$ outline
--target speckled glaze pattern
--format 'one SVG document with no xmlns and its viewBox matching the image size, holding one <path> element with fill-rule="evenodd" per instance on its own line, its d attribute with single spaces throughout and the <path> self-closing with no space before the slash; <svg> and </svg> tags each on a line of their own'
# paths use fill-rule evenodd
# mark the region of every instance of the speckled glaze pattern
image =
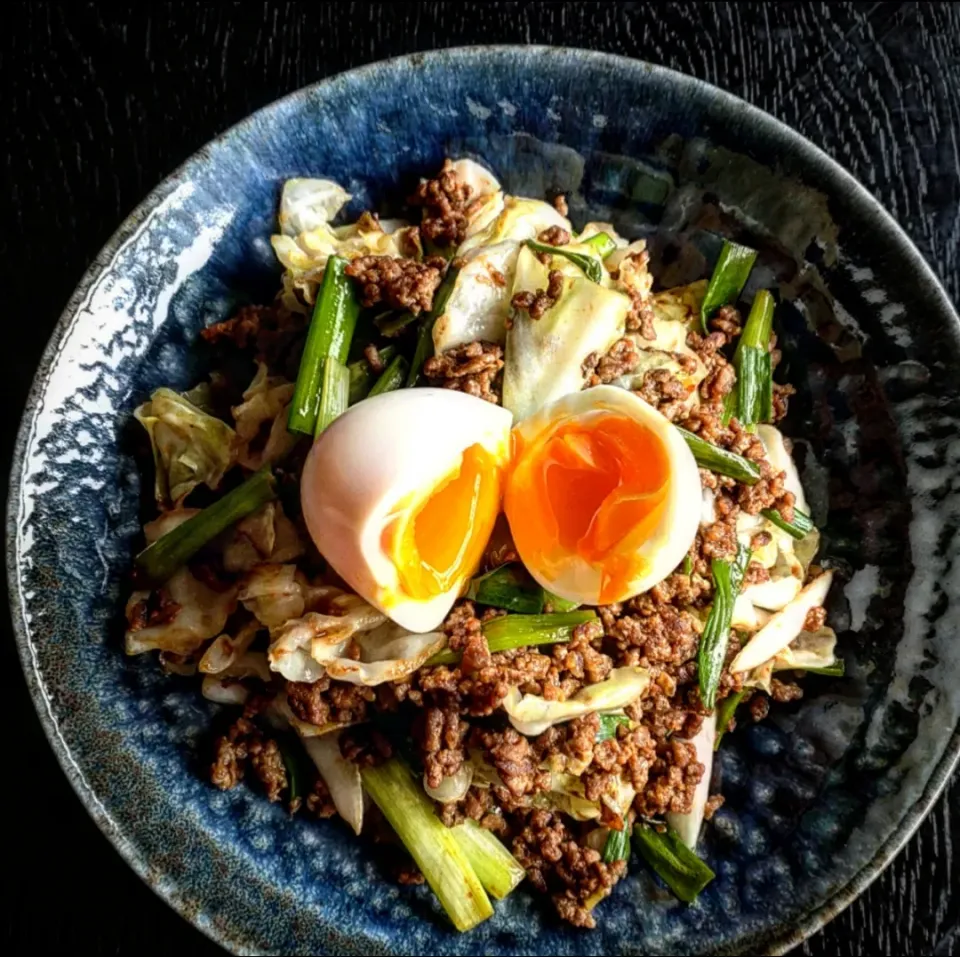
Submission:
<svg viewBox="0 0 960 957">
<path fill-rule="evenodd" d="M 848 903 L 900 848 L 943 785 L 960 752 L 960 578 L 954 565 L 960 509 L 959 320 L 931 272 L 899 229 L 862 188 L 824 155 L 770 117 L 701 82 L 660 68 L 601 54 L 531 47 L 436 52 L 373 65 L 311 87 L 268 107 L 209 145 L 149 196 L 102 251 L 68 305 L 38 372 L 20 433 L 8 513 L 8 562 L 14 619 L 25 671 L 50 741 L 83 803 L 136 872 L 190 921 L 237 953 L 426 954 L 634 954 L 783 953 Z M 822 560 L 839 571 L 829 610 L 840 633 L 848 678 L 808 680 L 806 698 L 726 738 L 714 780 L 728 801 L 705 831 L 702 848 L 718 876 L 694 906 L 678 904 L 637 862 L 598 913 L 600 929 L 588 934 L 561 927 L 544 905 L 522 891 L 497 906 L 494 918 L 466 936 L 450 932 L 428 890 L 387 883 L 357 842 L 334 823 L 291 819 L 246 787 L 220 794 L 206 782 L 211 711 L 194 681 L 165 677 L 152 658 L 125 659 L 122 652 L 122 583 L 138 533 L 141 482 L 129 453 L 129 412 L 153 387 L 191 385 L 202 371 L 190 345 L 200 328 L 229 314 L 240 302 L 270 298 L 278 275 L 268 243 L 281 184 L 290 175 L 332 175 L 355 194 L 354 210 L 388 207 L 447 154 L 468 154 L 487 162 L 514 192 L 569 194 L 573 218 L 608 217 L 625 230 L 648 236 L 663 271 L 697 270 L 712 243 L 711 218 L 763 248 L 756 280 L 778 285 L 787 377 L 799 387 L 787 432 L 801 436 L 802 473 L 817 521 L 826 528 Z"/>
</svg>

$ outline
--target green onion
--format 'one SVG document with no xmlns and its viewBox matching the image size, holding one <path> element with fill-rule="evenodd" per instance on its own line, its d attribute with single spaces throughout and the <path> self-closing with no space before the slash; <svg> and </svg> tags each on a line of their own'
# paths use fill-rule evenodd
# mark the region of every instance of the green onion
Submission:
<svg viewBox="0 0 960 957">
<path fill-rule="evenodd" d="M 759 421 L 769 423 L 774 421 L 773 393 L 773 359 L 772 354 L 768 349 L 764 354 L 762 360 L 762 374 L 767 385 L 760 393 L 761 400 L 759 410 Z"/>
<path fill-rule="evenodd" d="M 715 559 L 710 562 L 714 583 L 714 599 L 701 636 L 698 653 L 698 674 L 701 700 L 707 708 L 713 708 L 726 655 L 734 603 L 739 592 L 750 556 L 750 550 L 738 543 L 736 558 L 731 562 Z"/>
<path fill-rule="evenodd" d="M 382 765 L 363 769 L 361 773 L 364 788 L 386 818 L 414 860 L 456 928 L 461 931 L 468 930 L 493 915 L 493 908 L 480 881 L 452 830 L 444 826 L 434 812 L 433 806 L 406 766 L 399 759 L 393 759 Z"/>
<path fill-rule="evenodd" d="M 798 509 L 794 509 L 794 519 L 792 523 L 785 521 L 779 512 L 774 509 L 763 509 L 761 514 L 779 528 L 789 534 L 796 539 L 802 539 L 814 529 L 814 525 L 810 517 Z"/>
<path fill-rule="evenodd" d="M 332 356 L 327 356 L 324 361 L 321 395 L 315 426 L 315 435 L 322 433 L 331 422 L 347 410 L 349 399 L 349 370 L 340 360 Z"/>
<path fill-rule="evenodd" d="M 794 670 L 802 670 L 809 673 L 818 674 L 826 676 L 841 677 L 845 676 L 845 663 L 843 659 L 838 659 L 831 664 L 821 667 L 798 668 Z"/>
<path fill-rule="evenodd" d="M 597 743 L 614 738 L 617 732 L 617 728 L 622 725 L 627 726 L 631 725 L 631 719 L 624 714 L 603 714 L 599 716 L 600 725 L 595 738 Z"/>
<path fill-rule="evenodd" d="M 148 546 L 136 556 L 135 563 L 152 583 L 161 583 L 171 576 L 205 545 L 234 524 L 276 497 L 275 482 L 269 466 L 265 466 L 240 485 Z"/>
<path fill-rule="evenodd" d="M 509 563 L 501 566 L 484 575 L 473 579 L 465 596 L 481 604 L 519 613 L 538 614 L 543 610 L 544 592 L 520 563 Z"/>
<path fill-rule="evenodd" d="M 369 392 L 370 397 L 399 389 L 403 387 L 409 367 L 406 359 L 401 355 L 396 355 L 382 373 Z"/>
<path fill-rule="evenodd" d="M 432 334 L 435 321 L 444 311 L 455 286 L 459 270 L 451 266 L 435 294 L 431 310 L 420 321 L 415 350 L 405 384 L 408 388 L 418 385 L 422 377 L 422 367 L 433 351 L 433 341 Z"/>
<path fill-rule="evenodd" d="M 505 898 L 526 876 L 526 871 L 495 835 L 468 818 L 465 822 L 451 829 L 459 845 L 484 888 L 490 895 L 499 900 Z"/>
<path fill-rule="evenodd" d="M 611 828 L 608 832 L 602 853 L 604 862 L 609 864 L 614 862 L 627 860 L 630 855 L 630 837 L 629 828 L 626 824 L 623 829 L 619 831 Z"/>
<path fill-rule="evenodd" d="M 491 619 L 483 623 L 482 629 L 491 653 L 501 652 L 518 648 L 561 643 L 571 640 L 575 627 L 597 619 L 596 613 L 591 610 L 554 614 L 528 615 L 510 614 Z M 444 665 L 457 665 L 461 657 L 459 652 L 447 648 L 432 656 L 426 663 L 427 666 Z"/>
<path fill-rule="evenodd" d="M 562 598 L 545 589 L 543 590 L 544 598 L 544 605 L 549 607 L 552 612 L 559 613 L 573 611 L 579 607 L 579 603 Z"/>
<path fill-rule="evenodd" d="M 301 762 L 298 755 L 298 749 L 302 754 L 302 748 L 298 739 L 294 740 L 295 736 L 281 735 L 276 738 L 283 763 L 287 773 L 289 796 L 289 802 L 292 803 L 299 798 L 303 798 L 305 794 L 302 782 L 301 767 Z"/>
<path fill-rule="evenodd" d="M 359 401 L 367 396 L 377 377 L 366 358 L 361 358 L 348 364 L 349 382 L 348 404 L 352 405 Z M 377 350 L 381 360 L 385 364 L 391 363 L 397 353 L 397 348 L 391 344 Z"/>
<path fill-rule="evenodd" d="M 561 247 L 557 247 L 531 240 L 527 240 L 526 245 L 535 252 L 561 256 L 569 261 L 582 270 L 589 280 L 599 284 L 603 277 L 603 268 L 600 260 L 591 255 L 572 251 Z"/>
<path fill-rule="evenodd" d="M 768 290 L 760 290 L 755 297 L 734 356 L 734 362 L 737 372 L 736 407 L 735 414 L 743 426 L 750 428 L 764 420 L 764 412 L 772 409 L 772 392 L 771 365 L 769 348 L 774 310 L 774 299 Z"/>
<path fill-rule="evenodd" d="M 745 691 L 739 691 L 723 699 L 717 707 L 716 718 L 716 732 L 714 744 L 714 751 L 718 750 L 722 737 L 726 732 L 730 721 L 733 717 L 736 710 L 745 695 Z"/>
<path fill-rule="evenodd" d="M 715 876 L 714 872 L 684 844 L 674 830 L 668 827 L 662 834 L 649 825 L 637 824 L 634 829 L 634 837 L 639 851 L 648 864 L 661 878 L 681 901 L 691 903 Z"/>
<path fill-rule="evenodd" d="M 688 576 L 692 574 L 693 570 L 693 561 L 690 555 L 688 554 L 684 556 L 681 568 L 683 574 Z"/>
<path fill-rule="evenodd" d="M 601 232 L 595 234 L 584 240 L 579 241 L 580 244 L 589 247 L 602 261 L 616 249 L 616 244 L 612 238 L 605 232 Z"/>
<path fill-rule="evenodd" d="M 359 312 L 359 301 L 352 283 L 345 273 L 347 261 L 337 256 L 331 256 L 327 263 L 308 332 L 288 419 L 288 427 L 291 432 L 311 435 L 315 433 L 318 414 L 322 399 L 321 392 L 325 378 L 325 360 L 329 357 L 336 359 L 341 365 L 346 363 Z M 331 386 L 339 380 L 330 379 Z"/>
<path fill-rule="evenodd" d="M 718 308 L 736 301 L 745 284 L 758 253 L 747 247 L 725 240 L 710 280 L 701 308 L 701 323 L 704 334 L 708 331 L 707 321 Z"/>
<path fill-rule="evenodd" d="M 734 453 L 718 448 L 684 429 L 677 427 L 694 456 L 698 466 L 747 484 L 752 485 L 758 481 L 761 473 L 756 464 Z"/>
<path fill-rule="evenodd" d="M 411 311 L 398 316 L 380 317 L 374 321 L 377 328 L 383 337 L 390 338 L 397 336 L 417 319 Z"/>
</svg>

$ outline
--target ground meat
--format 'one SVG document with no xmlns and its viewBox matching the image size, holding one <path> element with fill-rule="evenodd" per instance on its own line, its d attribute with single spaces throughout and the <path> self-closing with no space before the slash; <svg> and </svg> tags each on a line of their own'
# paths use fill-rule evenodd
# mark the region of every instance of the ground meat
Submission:
<svg viewBox="0 0 960 957">
<path fill-rule="evenodd" d="M 515 310 L 526 311 L 532 320 L 540 320 L 549 309 L 553 307 L 562 295 L 564 282 L 563 274 L 558 270 L 551 270 L 548 274 L 548 284 L 546 290 L 538 290 L 534 293 L 530 292 L 518 292 L 512 297 L 511 304 Z"/>
<path fill-rule="evenodd" d="M 615 342 L 605 354 L 594 352 L 590 353 L 582 364 L 582 371 L 586 378 L 585 388 L 610 383 L 624 375 L 634 371 L 640 363 L 642 356 L 632 339 L 625 337 Z"/>
<path fill-rule="evenodd" d="M 627 332 L 639 333 L 642 338 L 648 341 L 656 341 L 656 331 L 654 323 L 655 313 L 648 303 L 635 299 L 626 319 L 625 326 Z"/>
<path fill-rule="evenodd" d="M 558 194 L 553 197 L 552 203 L 554 207 L 563 217 L 567 217 L 569 214 L 568 204 L 566 198 L 563 194 Z"/>
<path fill-rule="evenodd" d="M 323 725 L 329 723 L 345 724 L 367 720 L 370 702 L 374 701 L 376 696 L 374 689 L 343 682 L 333 681 L 325 676 L 314 682 L 287 682 L 286 688 L 288 703 L 298 719 L 316 725 Z"/>
<path fill-rule="evenodd" d="M 457 346 L 427 360 L 424 365 L 424 374 L 432 385 L 464 392 L 495 404 L 500 402 L 499 387 L 496 380 L 504 364 L 502 347 L 497 344 L 481 341 L 477 341 Z"/>
<path fill-rule="evenodd" d="M 456 774 L 462 766 L 466 757 L 463 744 L 470 726 L 460 718 L 457 708 L 448 706 L 445 710 L 438 707 L 427 707 L 417 717 L 412 728 L 414 740 L 419 744 L 429 787 L 436 788 L 440 786 L 444 778 Z"/>
<path fill-rule="evenodd" d="M 749 709 L 751 717 L 754 722 L 758 722 L 764 720 L 767 716 L 769 712 L 769 699 L 764 695 L 759 694 L 752 697 L 749 702 Z"/>
<path fill-rule="evenodd" d="M 279 746 L 274 739 L 264 739 L 258 736 L 251 739 L 248 746 L 250 765 L 264 787 L 269 801 L 276 802 L 280 800 L 282 792 L 288 788 L 288 779 L 286 769 Z"/>
<path fill-rule="evenodd" d="M 370 767 L 379 765 L 393 757 L 393 747 L 389 739 L 378 729 L 368 724 L 353 725 L 343 731 L 340 738 L 340 754 L 347 760 L 362 767 Z"/>
<path fill-rule="evenodd" d="M 773 396 L 772 403 L 773 421 L 777 422 L 786 417 L 788 410 L 788 405 L 789 397 L 796 393 L 796 389 L 791 385 L 782 385 L 777 383 L 773 383 Z"/>
<path fill-rule="evenodd" d="M 537 240 L 539 243 L 555 246 L 563 246 L 569 244 L 571 240 L 571 235 L 569 231 L 562 227 L 554 225 L 544 230 L 538 235 Z"/>
<path fill-rule="evenodd" d="M 392 309 L 409 311 L 416 315 L 431 308 L 434 294 L 440 282 L 447 263 L 442 257 L 431 257 L 422 262 L 390 256 L 364 256 L 353 260 L 344 270 L 361 288 L 362 305 L 368 308 L 383 303 Z"/>
<path fill-rule="evenodd" d="M 504 788 L 495 787 L 494 792 L 502 803 L 512 804 L 516 800 L 534 792 L 546 790 L 550 787 L 550 773 L 539 770 L 537 756 L 529 740 L 509 726 L 503 732 L 476 728 L 471 739 L 471 747 L 481 748 L 503 782 Z M 508 794 L 501 794 L 505 789 Z"/>
<path fill-rule="evenodd" d="M 745 572 L 743 580 L 743 586 L 762 583 L 770 580 L 770 572 L 758 562 L 750 561 Z"/>
<path fill-rule="evenodd" d="M 723 795 L 719 794 L 710 795 L 704 807 L 704 816 L 705 820 L 711 820 L 716 811 L 725 803 L 725 799 Z"/>
<path fill-rule="evenodd" d="M 376 344 L 371 343 L 364 348 L 363 354 L 371 371 L 377 374 L 381 373 L 385 367 Z"/>
<path fill-rule="evenodd" d="M 424 238 L 441 245 L 456 245 L 463 241 L 467 226 L 471 195 L 471 188 L 459 178 L 449 157 L 444 163 L 436 178 L 421 182 L 414 194 L 408 200 L 411 205 L 423 207 L 423 212 L 420 231 Z"/>
<path fill-rule="evenodd" d="M 592 905 L 604 896 L 626 872 L 626 862 L 620 861 L 609 864 L 603 862 L 600 852 L 579 843 L 560 816 L 544 810 L 531 811 L 512 844 L 513 854 L 526 870 L 528 877 L 538 890 L 550 894 L 559 916 L 575 926 L 591 928 L 596 925 L 591 911 Z"/>
<path fill-rule="evenodd" d="M 649 369 L 645 374 L 640 388 L 634 393 L 651 405 L 672 421 L 679 417 L 685 408 L 683 404 L 689 394 L 687 389 L 683 384 L 668 368 Z"/>
<path fill-rule="evenodd" d="M 826 620 L 826 609 L 822 606 L 816 606 L 807 613 L 804 623 L 803 630 L 810 632 L 815 632 L 823 628 Z"/>
<path fill-rule="evenodd" d="M 272 802 L 280 800 L 282 791 L 288 788 L 288 780 L 286 770 L 278 744 L 274 739 L 266 737 L 248 716 L 244 715 L 236 720 L 225 735 L 218 738 L 215 745 L 215 758 L 210 770 L 211 782 L 223 791 L 233 788 L 243 779 L 245 769 L 248 763 L 264 786 L 268 799 Z"/>
<path fill-rule="evenodd" d="M 657 744 L 657 757 L 650 768 L 647 786 L 634 799 L 634 808 L 638 814 L 649 817 L 661 816 L 667 813 L 687 813 L 691 810 L 694 792 L 705 770 L 704 765 L 696 760 L 696 749 L 692 743 L 674 737 Z"/>
<path fill-rule="evenodd" d="M 736 308 L 730 305 L 726 305 L 721 307 L 709 322 L 710 328 L 723 334 L 726 338 L 727 342 L 731 342 L 740 334 L 742 326 L 740 314 Z"/>
<path fill-rule="evenodd" d="M 327 786 L 323 779 L 318 775 L 315 779 L 311 793 L 306 797 L 306 807 L 309 812 L 318 818 L 325 819 L 331 818 L 338 813 Z"/>
<path fill-rule="evenodd" d="M 771 678 L 771 685 L 770 698 L 777 703 L 783 703 L 797 700 L 803 697 L 803 690 L 795 683 L 782 681 L 776 678 Z"/>
<path fill-rule="evenodd" d="M 256 360 L 266 363 L 271 372 L 283 374 L 290 378 L 296 376 L 309 317 L 303 314 L 292 312 L 279 305 L 261 306 L 248 305 L 241 308 L 234 317 L 201 330 L 201 337 L 208 343 L 222 345 L 227 343 L 240 350 L 252 352 Z"/>
</svg>

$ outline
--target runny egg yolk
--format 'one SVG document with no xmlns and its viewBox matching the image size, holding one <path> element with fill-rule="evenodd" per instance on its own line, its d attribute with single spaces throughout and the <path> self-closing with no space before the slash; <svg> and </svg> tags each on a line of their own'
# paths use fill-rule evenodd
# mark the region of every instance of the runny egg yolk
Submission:
<svg viewBox="0 0 960 957">
<path fill-rule="evenodd" d="M 668 453 L 659 437 L 649 428 L 631 417 L 608 411 L 601 411 L 568 419 L 545 431 L 527 446 L 515 430 L 514 435 L 514 466 L 506 488 L 505 509 L 515 543 L 526 564 L 555 580 L 574 555 L 601 572 L 600 604 L 613 601 L 635 578 L 644 573 L 648 564 L 638 551 L 658 526 L 667 500 L 670 472 Z"/>
<path fill-rule="evenodd" d="M 407 597 L 425 600 L 443 593 L 476 571 L 500 509 L 502 486 L 502 469 L 497 459 L 481 445 L 475 444 L 464 451 L 459 466 L 440 481 L 427 496 L 399 504 L 393 510 L 393 517 L 384 528 L 380 544 L 396 569 L 401 587 Z"/>
</svg>

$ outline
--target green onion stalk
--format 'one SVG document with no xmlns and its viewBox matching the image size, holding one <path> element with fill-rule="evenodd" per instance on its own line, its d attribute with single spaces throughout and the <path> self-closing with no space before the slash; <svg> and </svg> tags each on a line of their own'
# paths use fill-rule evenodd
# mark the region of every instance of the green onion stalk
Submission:
<svg viewBox="0 0 960 957">
<path fill-rule="evenodd" d="M 735 479 L 746 484 L 753 485 L 759 480 L 761 474 L 758 466 L 744 457 L 720 448 L 677 426 L 678 430 L 693 454 L 698 466 Z"/>
<path fill-rule="evenodd" d="M 787 522 L 776 509 L 764 509 L 761 514 L 779 528 L 799 540 L 805 538 L 814 528 L 814 524 L 811 518 L 803 512 L 795 508 L 793 522 Z"/>
<path fill-rule="evenodd" d="M 409 369 L 409 365 L 406 359 L 401 355 L 396 355 L 386 367 L 369 392 L 370 397 L 403 388 Z"/>
<path fill-rule="evenodd" d="M 714 583 L 714 599 L 701 636 L 698 653 L 698 675 L 701 700 L 707 708 L 713 709 L 726 656 L 734 604 L 739 592 L 750 557 L 750 550 L 738 543 L 736 558 L 731 562 L 718 559 L 712 560 L 711 567 Z"/>
<path fill-rule="evenodd" d="M 675 831 L 668 827 L 662 832 L 647 824 L 637 824 L 634 829 L 634 838 L 638 851 L 647 863 L 661 878 L 679 899 L 687 904 L 693 902 L 699 894 L 715 877 L 714 872 L 684 844 Z"/>
<path fill-rule="evenodd" d="M 772 420 L 772 364 L 770 348 L 774 302 L 771 292 L 761 289 L 756 295 L 734 355 L 734 364 L 737 374 L 736 390 L 728 395 L 723 417 L 725 423 L 735 415 L 743 426 L 752 431 L 757 423 Z"/>
<path fill-rule="evenodd" d="M 603 277 L 603 270 L 601 260 L 592 255 L 574 251 L 528 239 L 526 245 L 535 252 L 559 256 L 568 260 L 584 272 L 588 279 L 599 284 Z"/>
<path fill-rule="evenodd" d="M 367 396 L 378 378 L 371 368 L 366 358 L 360 358 L 348 364 L 349 381 L 348 404 L 353 405 Z M 390 364 L 397 355 L 397 348 L 391 344 L 378 349 L 381 361 L 386 365 Z"/>
<path fill-rule="evenodd" d="M 482 884 L 453 830 L 445 827 L 435 813 L 432 804 L 405 764 L 395 758 L 377 767 L 367 767 L 361 773 L 363 787 L 380 810 L 411 855 L 457 930 L 467 931 L 492 915 L 493 909 Z"/>
<path fill-rule="evenodd" d="M 757 256 L 757 251 L 729 241 L 724 241 L 722 249 L 709 282 L 701 308 L 701 323 L 704 334 L 708 331 L 708 321 L 716 310 L 723 306 L 736 302 L 746 282 Z"/>
<path fill-rule="evenodd" d="M 483 623 L 482 630 L 491 653 L 500 652 L 519 648 L 554 644 L 570 641 L 577 626 L 596 620 L 596 614 L 592 609 L 553 614 L 531 615 L 510 614 L 491 619 Z M 426 666 L 459 664 L 461 653 L 451 649 L 444 649 L 427 660 Z"/>
<path fill-rule="evenodd" d="M 216 502 L 205 508 L 155 541 L 136 556 L 135 563 L 151 582 L 158 584 L 168 579 L 203 547 L 239 520 L 251 514 L 276 497 L 275 481 L 269 466 L 264 466 L 239 486 L 229 492 Z"/>
<path fill-rule="evenodd" d="M 508 563 L 472 580 L 468 589 L 466 597 L 480 604 L 524 614 L 538 614 L 542 612 L 545 599 L 543 589 L 533 580 L 521 563 Z"/>
<path fill-rule="evenodd" d="M 460 847 L 484 888 L 490 895 L 499 900 L 505 898 L 526 876 L 525 870 L 495 835 L 468 818 L 461 824 L 453 828 L 453 833 Z"/>
</svg>

